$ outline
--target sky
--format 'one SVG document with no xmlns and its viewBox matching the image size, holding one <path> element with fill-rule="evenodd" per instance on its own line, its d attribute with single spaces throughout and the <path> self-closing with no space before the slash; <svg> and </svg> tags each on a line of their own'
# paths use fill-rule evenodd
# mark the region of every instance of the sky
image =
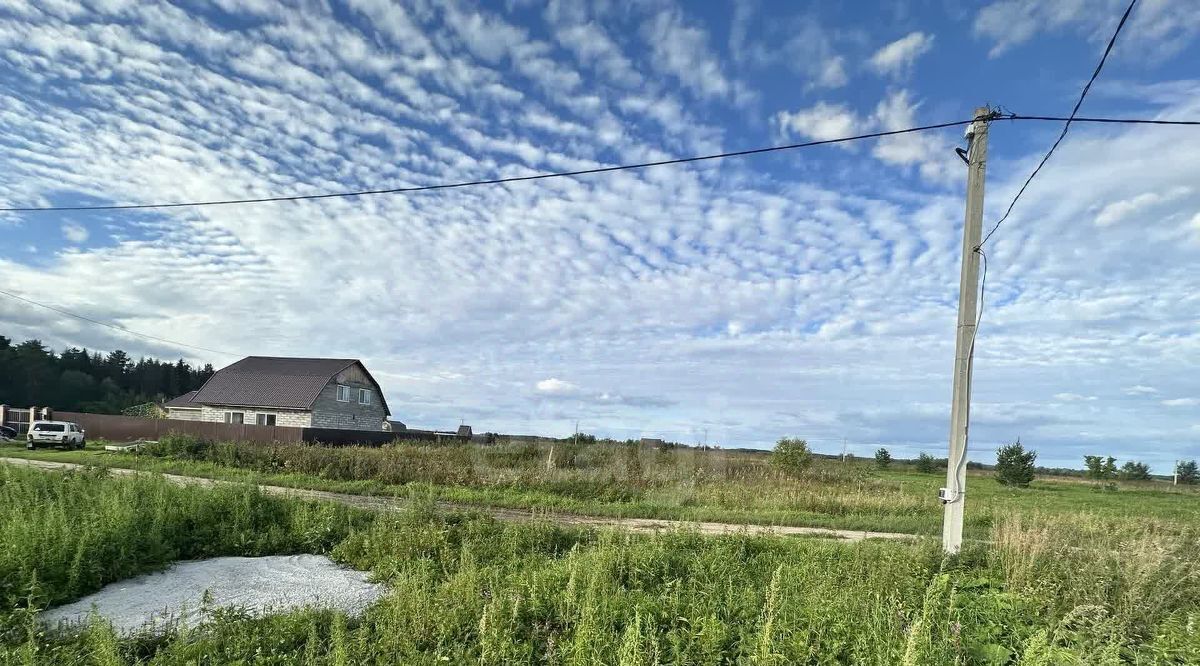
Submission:
<svg viewBox="0 0 1200 666">
<path fill-rule="evenodd" d="M 0 213 L 0 288 L 135 331 L 228 353 L 221 355 L 155 342 L 0 297 L 0 335 L 222 365 L 246 355 L 360 357 L 382 385 L 395 418 L 414 426 L 563 436 L 573 431 L 766 448 L 781 436 L 806 437 L 818 451 L 869 455 L 881 445 L 899 457 L 946 453 L 966 169 L 953 150 L 966 144 L 958 129 L 654 169 L 399 195 L 149 211 Z M 965 119 L 984 104 L 1027 115 L 1068 115 L 1125 6 L 1124 0 L 879 1 L 866 2 L 440 2 L 220 0 L 175 4 L 113 0 L 0 1 L 0 206 L 98 205 L 296 195 L 527 175 L 745 149 Z M 1200 457 L 1200 272 L 1200 130 L 1177 127 L 1077 125 L 987 247 L 988 271 L 974 376 L 970 458 L 992 463 L 996 447 L 1019 438 L 1044 464 L 1079 467 L 1086 453 L 1141 460 L 1168 474 L 1175 459 Z M 1086 116 L 1200 119 L 1200 0 L 1141 0 L 1082 111 Z M 991 124 L 984 225 L 990 227 L 1062 127 L 1055 123 L 997 121 Z"/>
</svg>

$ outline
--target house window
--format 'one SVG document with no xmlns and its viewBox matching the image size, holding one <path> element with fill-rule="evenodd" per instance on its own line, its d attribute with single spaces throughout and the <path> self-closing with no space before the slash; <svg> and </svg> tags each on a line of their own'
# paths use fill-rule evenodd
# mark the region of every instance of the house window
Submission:
<svg viewBox="0 0 1200 666">
<path fill-rule="evenodd" d="M 365 389 L 359 389 L 359 404 L 364 405 L 371 405 L 371 394 L 369 390 Z"/>
<path fill-rule="evenodd" d="M 350 387 L 342 385 L 337 385 L 337 400 L 341 402 L 350 402 Z"/>
<path fill-rule="evenodd" d="M 244 424 L 244 412 L 225 412 L 225 423 L 232 424 Z"/>
<path fill-rule="evenodd" d="M 272 426 L 276 425 L 276 414 L 260 413 L 256 415 L 256 425 L 263 425 Z"/>
</svg>

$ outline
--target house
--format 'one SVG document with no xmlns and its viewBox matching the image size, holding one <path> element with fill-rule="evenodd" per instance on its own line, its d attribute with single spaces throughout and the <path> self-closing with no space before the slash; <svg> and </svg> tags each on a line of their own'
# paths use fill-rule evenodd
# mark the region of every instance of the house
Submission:
<svg viewBox="0 0 1200 666">
<path fill-rule="evenodd" d="M 382 431 L 389 411 L 379 385 L 361 362 L 354 359 L 294 358 L 250 356 L 219 370 L 198 390 L 179 396 L 163 404 L 169 419 L 247 424 Z"/>
</svg>

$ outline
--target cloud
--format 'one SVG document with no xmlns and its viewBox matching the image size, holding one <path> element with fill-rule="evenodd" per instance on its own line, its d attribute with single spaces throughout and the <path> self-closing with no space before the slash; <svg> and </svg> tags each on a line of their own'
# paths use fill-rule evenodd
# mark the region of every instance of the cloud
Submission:
<svg viewBox="0 0 1200 666">
<path fill-rule="evenodd" d="M 917 124 L 916 113 L 922 104 L 912 100 L 910 92 L 904 88 L 892 92 L 878 102 L 874 111 L 867 118 L 860 117 L 846 105 L 820 102 L 810 107 L 791 112 L 781 111 L 772 116 L 771 123 L 782 137 L 799 136 L 814 140 L 828 140 L 876 130 L 902 130 Z M 913 167 L 924 179 L 937 183 L 948 183 L 961 175 L 961 171 L 952 170 L 956 163 L 945 159 L 953 147 L 937 135 L 915 133 L 881 138 L 875 143 L 871 154 L 884 163 L 904 167 Z M 851 144 L 839 144 L 843 149 L 852 150 L 856 147 Z"/>
<path fill-rule="evenodd" d="M 1081 33 L 1093 42 L 1102 43 L 1110 37 L 1116 22 L 1127 4 L 1122 0 L 1064 0 L 1053 2 L 1038 0 L 997 0 L 979 9 L 972 25 L 976 36 L 993 42 L 988 56 L 995 58 L 1045 32 L 1073 29 Z M 1186 2 L 1159 1 L 1141 3 L 1134 12 L 1118 47 L 1132 49 L 1143 57 L 1160 60 L 1178 53 L 1200 32 L 1200 23 L 1195 20 L 1195 7 Z"/>
<path fill-rule="evenodd" d="M 872 154 L 883 162 L 895 165 L 916 167 L 922 177 L 935 182 L 946 182 L 962 175 L 962 169 L 954 170 L 961 165 L 945 157 L 951 154 L 952 147 L 942 135 L 927 133 L 914 133 L 881 138 L 875 145 Z M 900 89 L 891 92 L 878 103 L 871 117 L 874 126 L 886 131 L 905 129 L 917 125 L 916 114 L 922 103 L 913 100 L 910 92 L 906 89 Z"/>
<path fill-rule="evenodd" d="M 1099 227 L 1107 227 L 1127 219 L 1139 212 L 1143 212 L 1161 203 L 1176 200 L 1189 194 L 1192 188 L 1180 187 L 1165 193 L 1151 192 L 1144 192 L 1130 198 L 1121 200 L 1105 205 L 1096 216 L 1094 224 Z"/>
<path fill-rule="evenodd" d="M 921 32 L 912 32 L 904 37 L 888 44 L 881 48 L 869 59 L 868 64 L 873 70 L 882 75 L 899 76 L 910 73 L 917 58 L 931 50 L 933 46 L 934 36 Z"/>
<path fill-rule="evenodd" d="M 653 65 L 661 71 L 676 78 L 686 87 L 704 97 L 724 97 L 734 92 L 734 85 L 726 76 L 720 63 L 709 49 L 707 32 L 686 20 L 678 6 L 658 12 L 642 25 L 642 34 L 653 53 Z"/>
<path fill-rule="evenodd" d="M 829 140 L 853 135 L 860 126 L 861 122 L 847 106 L 821 102 L 813 106 L 793 112 L 780 111 L 771 120 L 784 135 L 797 135 L 815 140 Z"/>
<path fill-rule="evenodd" d="M 576 417 L 592 433 L 666 432 L 741 446 L 768 446 L 783 433 L 810 438 L 822 451 L 891 440 L 930 450 L 944 446 L 961 242 L 961 164 L 951 150 L 957 130 L 842 150 L 811 150 L 798 160 L 764 157 L 412 194 L 68 217 L 5 216 L 2 229 L 12 246 L 51 248 L 65 220 L 106 241 L 33 256 L 0 253 L 0 280 L 9 290 L 135 330 L 238 353 L 362 358 L 383 383 L 397 418 L 415 426 L 446 427 L 465 417 L 479 430 L 568 434 Z M 889 89 L 877 99 L 820 96 L 824 63 L 865 61 L 875 43 L 805 18 L 752 15 L 740 63 L 709 48 L 714 26 L 667 3 L 629 8 L 573 2 L 511 12 L 503 3 L 462 10 L 358 0 L 344 13 L 319 2 L 294 7 L 261 0 L 255 9 L 228 2 L 228 12 L 190 12 L 144 3 L 62 17 L 36 3 L 0 17 L 6 95 L 0 96 L 0 200 L 13 204 L 215 199 L 420 185 L 661 159 L 761 144 L 771 132 L 824 137 L 957 116 L 928 88 Z M 1193 409 L 1166 409 L 1161 398 L 1195 394 L 1179 364 L 1200 354 L 1200 301 L 1193 292 L 1200 157 L 1174 128 L 1077 126 L 990 244 L 986 306 L 977 346 L 972 437 L 980 452 L 1019 435 L 1047 461 L 1079 464 L 1079 442 L 1097 447 L 1137 441 L 1165 462 L 1200 445 Z M 5 337 L 216 363 L 234 360 L 176 349 L 0 298 Z M 1200 81 L 1146 79 L 1097 90 L 1088 104 L 1110 104 L 1122 114 L 1182 118 L 1200 115 Z M 1046 148 L 1033 126 L 1017 124 L 990 156 L 987 219 L 996 219 Z M 727 87 L 697 78 L 690 55 L 666 69 L 645 44 L 644 25 L 662 12 L 686 30 Z M 771 124 L 732 113 L 728 102 L 751 80 L 782 115 Z M 1150 193 L 1161 198 L 1110 210 L 1119 219 L 1099 229 L 1094 223 L 1107 207 Z M 1080 74 L 1050 58 L 1046 74 L 1060 81 Z M 1135 384 L 1160 390 L 1148 400 L 1120 392 Z M 1062 391 L 1104 400 L 1044 400 Z M 49 91 L 71 89 L 70 107 Z M 755 44 L 770 44 L 760 66 Z"/>
<path fill-rule="evenodd" d="M 547 378 L 537 382 L 535 386 L 538 392 L 557 395 L 572 395 L 578 393 L 579 387 L 572 383 L 555 378 Z"/>
<path fill-rule="evenodd" d="M 89 233 L 87 228 L 77 223 L 69 222 L 63 224 L 61 229 L 64 238 L 69 242 L 75 244 L 79 244 L 87 241 L 89 237 Z"/>
<path fill-rule="evenodd" d="M 845 62 L 845 58 L 841 56 L 830 56 L 819 63 L 815 80 L 812 84 L 817 87 L 830 88 L 837 88 L 848 84 L 849 78 L 846 72 Z"/>
<path fill-rule="evenodd" d="M 1159 391 L 1152 387 L 1138 384 L 1124 388 L 1124 393 L 1128 395 L 1151 395 L 1159 393 Z"/>
<path fill-rule="evenodd" d="M 1196 398 L 1176 398 L 1174 399 L 1167 399 L 1162 401 L 1162 404 L 1169 407 L 1189 407 L 1200 406 L 1200 399 Z"/>
<path fill-rule="evenodd" d="M 1093 401 L 1099 399 L 1095 396 L 1087 396 L 1075 393 L 1063 392 L 1065 393 L 1058 393 L 1053 396 L 1056 401 L 1063 402 L 1070 402 Z"/>
<path fill-rule="evenodd" d="M 834 32 L 814 18 L 806 17 L 785 28 L 790 37 L 779 47 L 766 51 L 761 59 L 769 61 L 780 58 L 786 66 L 807 77 L 806 89 L 837 88 L 845 86 L 849 81 L 845 58 L 834 44 Z"/>
</svg>

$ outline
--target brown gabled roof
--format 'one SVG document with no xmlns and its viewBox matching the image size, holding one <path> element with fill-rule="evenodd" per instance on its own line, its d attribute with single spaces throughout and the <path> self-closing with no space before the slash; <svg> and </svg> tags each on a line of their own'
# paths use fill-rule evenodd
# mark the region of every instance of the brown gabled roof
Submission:
<svg viewBox="0 0 1200 666">
<path fill-rule="evenodd" d="M 163 404 L 164 407 L 189 408 L 199 409 L 199 405 L 193 404 L 193 398 L 199 391 L 193 390 L 169 400 Z"/>
<path fill-rule="evenodd" d="M 294 358 L 250 356 L 216 372 L 191 399 L 192 403 L 215 405 L 265 407 L 292 409 L 310 409 L 321 391 L 335 376 L 356 363 L 374 386 L 386 414 L 390 413 L 380 387 L 361 362 L 355 359 Z"/>
</svg>

